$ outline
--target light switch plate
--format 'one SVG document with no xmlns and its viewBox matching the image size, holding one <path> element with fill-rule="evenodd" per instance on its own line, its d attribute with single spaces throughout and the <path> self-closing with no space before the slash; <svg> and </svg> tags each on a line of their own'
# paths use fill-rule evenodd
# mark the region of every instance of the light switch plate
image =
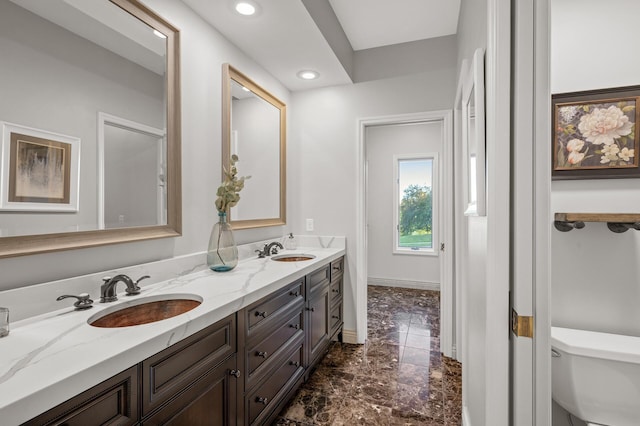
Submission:
<svg viewBox="0 0 640 426">
<path fill-rule="evenodd" d="M 310 218 L 309 218 L 307 219 L 306 220 L 306 231 L 313 231 L 314 229 L 314 219 Z"/>
</svg>

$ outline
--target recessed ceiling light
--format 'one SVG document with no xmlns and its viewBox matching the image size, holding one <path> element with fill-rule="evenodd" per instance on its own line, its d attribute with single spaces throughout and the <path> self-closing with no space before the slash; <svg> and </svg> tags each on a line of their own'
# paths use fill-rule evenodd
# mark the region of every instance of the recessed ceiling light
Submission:
<svg viewBox="0 0 640 426">
<path fill-rule="evenodd" d="M 250 16 L 256 13 L 256 8 L 254 4 L 248 2 L 242 1 L 235 4 L 235 9 L 240 15 Z"/>
<path fill-rule="evenodd" d="M 155 29 L 153 30 L 153 34 L 160 38 L 166 39 L 168 37 L 159 31 Z"/>
<path fill-rule="evenodd" d="M 319 77 L 319 73 L 315 71 L 311 70 L 304 70 L 297 73 L 297 76 L 302 79 L 307 80 L 313 80 L 318 78 Z"/>
</svg>

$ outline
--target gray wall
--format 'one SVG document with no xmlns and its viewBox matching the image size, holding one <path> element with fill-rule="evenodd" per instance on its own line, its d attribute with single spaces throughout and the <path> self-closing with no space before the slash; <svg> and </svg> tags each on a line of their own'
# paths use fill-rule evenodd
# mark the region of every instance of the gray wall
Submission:
<svg viewBox="0 0 640 426">
<path fill-rule="evenodd" d="M 409 154 L 442 153 L 443 131 L 441 122 L 419 124 L 374 126 L 366 128 L 366 157 L 368 164 L 368 193 L 367 197 L 368 213 L 368 278 L 409 281 L 432 287 L 440 285 L 440 261 L 437 247 L 434 255 L 393 254 L 394 232 L 393 209 L 398 205 L 394 195 L 394 155 Z M 433 206 L 434 210 L 438 208 L 437 199 Z M 434 222 L 435 227 L 440 222 Z"/>
<path fill-rule="evenodd" d="M 182 149 L 183 233 L 182 237 L 75 250 L 0 260 L 0 290 L 18 287 L 93 272 L 117 268 L 206 250 L 210 231 L 217 218 L 214 202 L 216 189 L 220 182 L 221 170 L 221 96 L 222 63 L 229 62 L 287 104 L 290 104 L 290 95 L 287 89 L 199 17 L 189 8 L 181 2 L 165 0 L 146 0 L 144 3 L 181 30 Z M 261 229 L 239 231 L 235 233 L 236 241 L 241 243 L 282 236 L 285 231 L 285 227 L 272 227 Z"/>
</svg>

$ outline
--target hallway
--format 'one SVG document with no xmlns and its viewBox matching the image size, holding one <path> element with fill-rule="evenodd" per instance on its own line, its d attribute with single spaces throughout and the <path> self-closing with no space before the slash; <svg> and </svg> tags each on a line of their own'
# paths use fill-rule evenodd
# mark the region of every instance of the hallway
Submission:
<svg viewBox="0 0 640 426">
<path fill-rule="evenodd" d="M 459 363 L 440 354 L 439 292 L 376 286 L 368 286 L 368 339 L 364 346 L 333 342 L 328 353 L 308 382 L 304 384 L 274 424 L 303 426 L 314 425 L 433 425 L 456 426 L 461 424 L 461 367 Z"/>
</svg>

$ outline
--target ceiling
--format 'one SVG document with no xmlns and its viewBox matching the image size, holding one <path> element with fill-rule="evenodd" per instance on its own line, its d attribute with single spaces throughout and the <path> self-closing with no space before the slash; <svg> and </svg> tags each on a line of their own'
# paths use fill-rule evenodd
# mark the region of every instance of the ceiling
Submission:
<svg viewBox="0 0 640 426">
<path fill-rule="evenodd" d="M 456 33 L 460 4 L 460 0 L 329 0 L 330 3 L 354 50 L 360 50 L 449 35 Z"/>
<path fill-rule="evenodd" d="M 257 6 L 258 12 L 250 17 L 240 15 L 234 11 L 235 0 L 182 0 L 234 44 L 257 62 L 292 91 L 352 83 L 349 61 L 345 61 L 345 52 L 352 57 L 355 51 L 456 34 L 460 0 L 249 0 Z M 305 81 L 296 76 L 298 72 L 307 69 L 315 70 L 321 74 L 317 80 Z"/>
</svg>

